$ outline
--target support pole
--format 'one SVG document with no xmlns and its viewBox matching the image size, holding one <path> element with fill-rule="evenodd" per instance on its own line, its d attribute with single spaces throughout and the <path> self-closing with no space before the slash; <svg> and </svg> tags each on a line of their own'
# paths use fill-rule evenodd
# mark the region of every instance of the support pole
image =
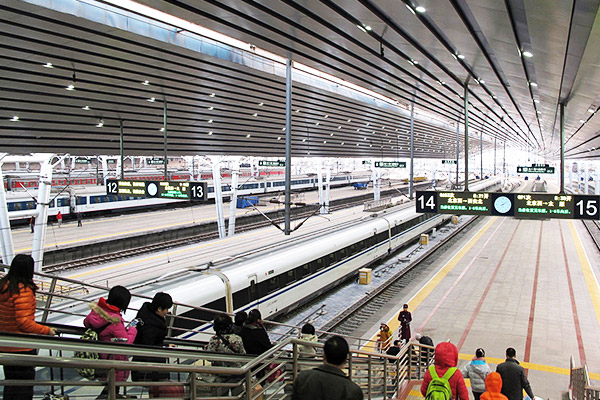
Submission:
<svg viewBox="0 0 600 400">
<path fill-rule="evenodd" d="M 34 266 L 35 272 L 41 272 L 43 264 L 44 249 L 48 212 L 48 206 L 50 198 L 51 190 L 53 166 L 51 162 L 54 155 L 50 154 L 45 160 L 41 161 L 36 212 L 36 218 L 33 235 L 32 251 L 31 255 L 35 262 Z"/>
<path fill-rule="evenodd" d="M 595 195 L 599 195 L 600 193 L 600 165 L 597 164 L 599 163 L 596 163 L 595 168 L 596 175 L 594 185 L 595 191 Z"/>
<path fill-rule="evenodd" d="M 120 177 L 121 179 L 125 179 L 124 174 L 124 125 L 123 120 L 120 120 Z"/>
<path fill-rule="evenodd" d="M 497 173 L 496 168 L 496 162 L 497 144 L 497 139 L 498 138 L 494 137 L 494 161 L 493 174 L 495 177 Z"/>
<path fill-rule="evenodd" d="M 565 131 L 564 133 L 565 123 L 565 118 L 564 116 L 565 112 L 564 107 L 565 109 L 565 104 L 560 102 L 560 161 L 560 168 L 561 172 L 560 179 L 560 192 L 561 194 L 565 192 L 565 181 L 564 183 L 565 175 L 565 168 L 564 149 Z M 572 185 L 572 178 L 571 183 Z"/>
<path fill-rule="evenodd" d="M 481 170 L 480 177 L 482 179 L 484 179 L 483 164 L 483 126 L 480 133 L 480 172 Z"/>
<path fill-rule="evenodd" d="M 322 214 L 326 214 L 325 208 L 324 205 L 323 182 L 322 165 L 322 161 L 323 160 L 319 159 L 318 164 L 317 178 L 318 188 L 318 193 L 320 210 L 319 213 Z"/>
<path fill-rule="evenodd" d="M 164 145 L 164 181 L 169 180 L 168 177 L 168 172 L 167 167 L 168 169 L 167 147 L 167 102 L 165 98 L 163 101 L 163 123 Z"/>
<path fill-rule="evenodd" d="M 7 265 L 10 265 L 14 257 L 14 247 L 7 205 L 6 195 L 3 183 L 4 182 L 2 172 L 2 162 L 0 162 L 0 185 L 1 183 L 0 192 L 0 221 L 1 249 L 2 262 Z M 6 152 L 5 154 L 0 154 L 0 160 L 6 156 Z"/>
<path fill-rule="evenodd" d="M 290 235 L 291 231 L 290 227 L 291 223 L 290 221 L 291 203 L 291 112 L 292 90 L 292 72 L 291 61 L 288 57 L 286 60 L 286 134 L 286 142 L 285 153 L 286 157 L 285 174 L 285 220 L 284 235 Z"/>
<path fill-rule="evenodd" d="M 411 102 L 410 126 L 410 160 L 409 183 L 409 198 L 412 200 L 414 197 L 414 189 L 413 185 L 414 171 L 414 96 Z"/>
<path fill-rule="evenodd" d="M 218 228 L 219 238 L 225 238 L 225 228 L 223 212 L 223 203 L 221 182 L 220 167 L 220 161 L 215 159 L 216 160 L 212 160 L 213 180 L 215 197 L 215 201 L 217 217 L 217 222 Z"/>
<path fill-rule="evenodd" d="M 239 162 L 236 162 L 232 169 L 231 194 L 229 215 L 228 234 L 229 237 L 233 236 L 235 232 L 236 210 L 237 197 L 238 187 L 239 166 Z"/>
<path fill-rule="evenodd" d="M 455 188 L 458 188 L 459 184 L 459 160 L 460 140 L 460 120 L 457 121 L 456 140 L 456 173 Z"/>
<path fill-rule="evenodd" d="M 464 85 L 464 133 L 465 137 L 464 141 L 465 153 L 465 169 L 464 188 L 464 192 L 469 190 L 468 184 L 469 172 L 468 156 L 469 158 L 469 149 L 468 128 L 469 124 L 468 117 L 469 108 L 468 107 L 468 83 L 469 79 L 468 78 Z"/>
<path fill-rule="evenodd" d="M 585 166 L 585 175 L 584 194 L 586 195 L 590 194 L 588 193 L 589 187 L 589 166 L 587 163 Z"/>
<path fill-rule="evenodd" d="M 328 166 L 326 173 L 326 179 L 325 186 L 326 184 L 325 193 L 324 206 L 326 215 L 327 214 L 329 214 L 330 193 L 331 170 Z"/>
</svg>

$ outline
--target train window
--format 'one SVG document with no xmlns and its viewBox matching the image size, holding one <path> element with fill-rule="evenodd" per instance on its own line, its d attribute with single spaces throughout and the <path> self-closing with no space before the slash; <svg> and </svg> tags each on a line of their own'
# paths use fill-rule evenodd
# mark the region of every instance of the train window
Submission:
<svg viewBox="0 0 600 400">
<path fill-rule="evenodd" d="M 234 293 L 233 296 L 233 309 L 237 309 L 249 303 L 249 288 L 246 288 L 241 290 Z M 254 287 L 255 289 L 255 284 Z"/>
<path fill-rule="evenodd" d="M 337 262 L 336 253 L 330 253 L 327 257 L 327 266 L 332 265 Z"/>
<path fill-rule="evenodd" d="M 291 283 L 295 282 L 296 278 L 295 277 L 295 270 L 291 270 L 286 273 L 286 285 L 288 285 Z"/>
<path fill-rule="evenodd" d="M 323 257 L 314 261 L 315 269 L 315 271 L 318 271 L 326 267 L 328 265 L 326 265 L 324 257 Z"/>
<path fill-rule="evenodd" d="M 340 260 L 345 259 L 348 255 L 348 248 L 343 248 L 337 252 L 337 259 Z"/>
<path fill-rule="evenodd" d="M 357 244 L 355 243 L 349 246 L 349 252 L 350 254 L 354 254 L 357 253 L 358 249 L 357 248 Z"/>
<path fill-rule="evenodd" d="M 274 292 L 279 289 L 279 278 L 280 277 L 276 276 L 272 278 L 270 278 L 267 282 L 267 293 L 271 293 Z"/>
<path fill-rule="evenodd" d="M 52 199 L 49 203 L 49 207 L 52 208 L 56 207 L 55 206 L 55 201 L 53 200 Z"/>
<path fill-rule="evenodd" d="M 83 205 L 87 204 L 87 197 L 79 196 L 77 196 L 76 199 L 76 205 Z"/>
<path fill-rule="evenodd" d="M 310 263 L 308 263 L 296 268 L 296 276 L 297 280 L 299 280 L 306 276 L 310 274 Z"/>
<path fill-rule="evenodd" d="M 360 240 L 362 241 L 358 242 L 358 249 L 359 251 L 366 248 L 367 246 L 367 244 L 365 240 Z"/>
</svg>

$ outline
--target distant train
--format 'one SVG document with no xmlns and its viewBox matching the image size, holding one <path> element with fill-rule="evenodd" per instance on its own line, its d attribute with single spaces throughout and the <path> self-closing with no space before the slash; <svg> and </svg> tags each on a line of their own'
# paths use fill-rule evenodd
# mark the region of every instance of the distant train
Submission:
<svg viewBox="0 0 600 400">
<path fill-rule="evenodd" d="M 106 212 L 110 211 L 137 208 L 155 207 L 171 203 L 181 202 L 184 200 L 157 199 L 131 196 L 123 196 L 107 195 L 104 186 L 91 188 L 83 188 L 75 190 L 71 193 L 66 191 L 58 195 L 51 195 L 48 216 L 54 216 L 60 211 L 65 216 L 76 212 L 85 213 Z M 259 181 L 241 182 L 238 189 L 238 196 L 279 192 L 284 190 L 285 180 L 281 179 L 265 179 Z M 36 203 L 29 194 L 22 192 L 17 193 L 8 193 L 7 203 L 10 219 L 13 220 L 26 218 L 19 212 L 36 209 Z M 331 177 L 331 187 L 350 185 L 359 182 L 368 182 L 370 174 L 352 174 Z M 317 178 L 306 176 L 296 176 L 291 183 L 292 190 L 308 190 L 317 188 Z M 208 199 L 214 199 L 214 187 L 211 181 L 208 185 Z M 231 184 L 222 184 L 222 192 L 226 197 L 231 190 Z"/>
<path fill-rule="evenodd" d="M 52 185 L 56 187 L 69 185 L 76 186 L 99 186 L 102 182 L 102 178 L 97 175 L 95 171 L 85 170 L 74 170 L 70 175 L 59 173 L 53 174 Z M 38 173 L 24 172 L 4 172 L 5 177 L 4 186 L 6 190 L 17 190 L 23 188 L 37 188 L 39 183 L 39 177 Z M 132 180 L 157 181 L 164 180 L 164 172 L 160 170 L 147 169 L 142 171 L 126 171 L 125 175 L 125 179 Z M 188 181 L 193 180 L 192 175 L 188 170 L 169 170 L 167 173 L 168 180 L 179 181 Z M 271 170 L 262 170 L 258 172 L 258 176 L 280 176 L 285 175 L 285 171 L 280 169 L 275 169 Z M 212 171 L 200 171 L 197 175 L 197 180 L 213 180 Z M 251 176 L 251 169 L 241 169 L 239 177 L 247 177 Z M 222 170 L 221 178 L 231 178 L 231 171 L 227 170 Z M 112 178 L 118 178 L 112 170 L 110 176 Z"/>
</svg>

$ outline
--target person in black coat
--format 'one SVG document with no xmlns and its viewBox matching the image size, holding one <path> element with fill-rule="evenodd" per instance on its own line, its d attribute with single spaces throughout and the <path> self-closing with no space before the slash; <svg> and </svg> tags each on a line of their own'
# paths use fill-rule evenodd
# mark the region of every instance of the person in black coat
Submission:
<svg viewBox="0 0 600 400">
<path fill-rule="evenodd" d="M 263 324 L 261 315 L 258 309 L 254 309 L 249 312 L 247 320 L 244 324 L 240 335 L 242 338 L 244 346 L 247 354 L 259 355 L 270 349 L 273 346 Z"/>
<path fill-rule="evenodd" d="M 171 296 L 163 291 L 155 295 L 152 302 L 145 302 L 138 312 L 136 318 L 140 320 L 137 326 L 138 332 L 133 344 L 156 346 L 162 347 L 165 346 L 164 341 L 168 331 L 165 318 L 173 304 Z M 148 381 L 169 380 L 169 373 L 141 371 L 132 371 L 132 381 Z M 161 363 L 168 363 L 167 358 L 143 356 L 134 356 L 131 361 Z"/>
</svg>

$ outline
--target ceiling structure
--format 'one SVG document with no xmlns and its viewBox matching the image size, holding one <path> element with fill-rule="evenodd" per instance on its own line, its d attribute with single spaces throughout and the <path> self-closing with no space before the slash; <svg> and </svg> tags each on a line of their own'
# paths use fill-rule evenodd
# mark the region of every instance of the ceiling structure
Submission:
<svg viewBox="0 0 600 400">
<path fill-rule="evenodd" d="M 438 117 L 441 123 L 419 115 L 415 122 L 415 156 L 449 158 L 456 152 L 456 122 L 463 119 L 465 85 L 468 89 L 470 131 L 475 139 L 483 130 L 488 148 L 493 139 L 554 159 L 560 144 L 560 102 L 565 104 L 566 157 L 591 159 L 600 156 L 600 118 L 596 116 L 600 103 L 600 23 L 596 19 L 600 0 L 421 0 L 417 3 L 410 0 L 139 0 L 143 4 L 235 38 L 387 96 L 401 104 L 397 110 L 304 83 L 294 82 L 292 111 L 292 149 L 294 156 L 406 157 L 409 153 L 409 107 L 413 100 L 416 109 Z M 161 154 L 163 149 L 163 98 L 167 107 L 167 141 L 170 154 L 225 154 L 283 156 L 285 137 L 285 76 L 181 45 L 193 35 L 172 24 L 166 27 L 166 39 L 161 41 L 153 31 L 166 26 L 158 22 L 145 31 L 108 18 L 84 18 L 61 8 L 78 3 L 84 15 L 89 4 L 72 0 L 54 0 L 54 10 L 15 0 L 6 0 L 0 6 L 0 94 L 0 147 L 9 152 L 51 151 L 78 154 L 116 154 L 119 149 L 120 120 L 123 124 L 126 154 Z"/>
</svg>

